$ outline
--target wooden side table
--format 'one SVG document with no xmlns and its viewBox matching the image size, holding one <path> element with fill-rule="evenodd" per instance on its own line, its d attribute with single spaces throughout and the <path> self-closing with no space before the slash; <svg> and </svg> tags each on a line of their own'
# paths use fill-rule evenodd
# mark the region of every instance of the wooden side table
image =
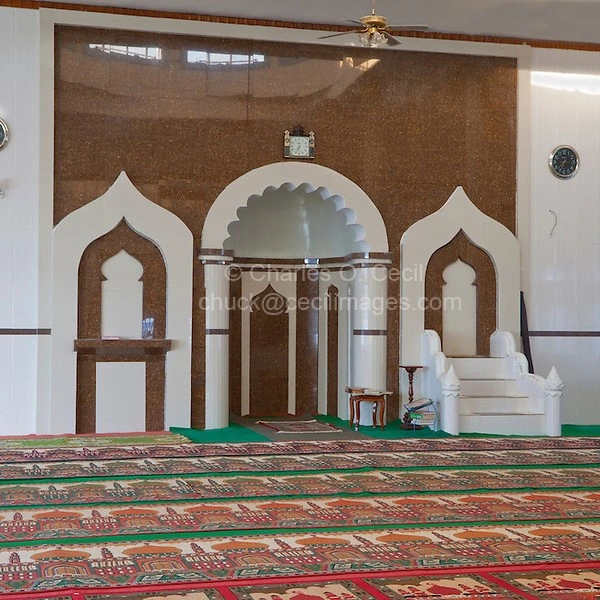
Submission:
<svg viewBox="0 0 600 600">
<path fill-rule="evenodd" d="M 355 430 L 359 431 L 360 415 L 360 406 L 361 402 L 366 401 L 373 403 L 373 427 L 377 427 L 377 419 L 379 419 L 379 423 L 382 430 L 385 428 L 385 413 L 387 396 L 393 393 L 388 391 L 379 391 L 362 388 L 346 387 L 345 391 L 350 394 L 349 399 L 350 417 L 349 421 L 351 427 L 354 426 Z"/>
</svg>

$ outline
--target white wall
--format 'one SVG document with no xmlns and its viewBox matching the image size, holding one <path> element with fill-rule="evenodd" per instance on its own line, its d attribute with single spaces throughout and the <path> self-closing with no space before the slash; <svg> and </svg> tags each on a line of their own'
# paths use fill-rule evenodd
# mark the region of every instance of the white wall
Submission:
<svg viewBox="0 0 600 600">
<path fill-rule="evenodd" d="M 600 331 L 600 53 L 557 50 L 535 49 L 532 54 L 531 97 L 531 231 L 530 284 L 527 305 L 530 331 Z M 553 364 L 565 383 L 562 412 L 562 423 L 600 424 L 600 337 L 534 337 L 532 341 L 532 352 L 536 373 L 545 376 Z M 561 181 L 551 175 L 548 166 L 548 156 L 555 147 L 564 144 L 577 148 L 581 162 L 580 171 L 572 180 Z M 558 223 L 550 236 L 555 220 L 550 210 L 556 213 Z M 574 78 L 564 74 L 580 74 Z"/>
<path fill-rule="evenodd" d="M 39 106 L 39 11 L 0 7 L 0 117 L 6 121 L 10 129 L 10 141 L 0 152 L 0 187 L 5 193 L 5 197 L 0 199 L 0 329 L 4 330 L 0 336 L 0 435 L 33 433 L 36 426 L 37 362 L 38 346 L 49 342 L 49 336 L 25 335 L 10 335 L 11 329 L 36 329 L 43 326 L 38 323 L 38 272 Z"/>
</svg>

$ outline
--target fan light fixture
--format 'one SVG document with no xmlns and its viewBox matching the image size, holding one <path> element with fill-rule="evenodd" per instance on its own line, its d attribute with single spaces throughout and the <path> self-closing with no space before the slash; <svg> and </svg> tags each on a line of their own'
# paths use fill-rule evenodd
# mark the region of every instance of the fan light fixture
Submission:
<svg viewBox="0 0 600 600">
<path fill-rule="evenodd" d="M 375 14 L 375 1 L 373 0 L 371 14 L 363 16 L 358 20 L 350 19 L 349 21 L 361 26 L 361 29 L 343 32 L 322 36 L 318 39 L 323 39 L 341 36 L 351 34 L 357 34 L 361 45 L 366 47 L 391 46 L 399 45 L 400 41 L 391 34 L 391 30 L 427 31 L 430 27 L 422 25 L 403 25 L 389 26 L 387 20 L 384 16 Z"/>
<path fill-rule="evenodd" d="M 358 37 L 362 46 L 369 47 L 373 47 L 382 46 L 388 44 L 388 40 L 385 35 L 377 31 L 373 32 L 368 32 L 360 33 Z"/>
</svg>

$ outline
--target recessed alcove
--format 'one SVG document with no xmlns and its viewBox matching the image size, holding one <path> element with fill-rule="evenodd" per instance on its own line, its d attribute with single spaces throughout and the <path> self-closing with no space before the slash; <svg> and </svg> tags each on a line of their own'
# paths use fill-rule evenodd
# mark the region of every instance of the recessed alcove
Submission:
<svg viewBox="0 0 600 600">
<path fill-rule="evenodd" d="M 386 342 L 385 315 L 374 316 L 350 308 L 351 287 L 358 284 L 355 293 L 388 295 L 386 276 L 370 279 L 373 271 L 387 268 L 387 237 L 381 216 L 364 191 L 340 174 L 318 165 L 290 162 L 270 165 L 251 171 L 228 186 L 211 207 L 204 226 L 201 259 L 205 263 L 206 296 L 231 293 L 228 312 L 207 310 L 206 423 L 208 428 L 225 425 L 224 403 L 237 415 L 302 415 L 327 413 L 347 418 L 347 396 L 343 390 L 351 377 L 366 387 L 385 388 L 385 362 Z M 235 281 L 226 281 L 226 265 L 237 267 Z M 332 289 L 336 289 L 336 310 L 328 309 Z M 273 311 L 264 303 L 276 300 L 281 309 Z M 223 357 L 223 337 L 228 340 L 228 358 Z M 350 368 L 351 355 L 355 364 Z"/>
<path fill-rule="evenodd" d="M 246 206 L 237 209 L 238 220 L 231 222 L 227 229 L 230 236 L 224 243 L 224 249 L 232 251 L 235 257 L 292 259 L 342 257 L 350 254 L 368 252 L 369 246 L 364 240 L 363 227 L 356 223 L 356 215 L 353 210 L 344 207 L 344 201 L 339 195 L 333 195 L 324 187 L 316 189 L 306 182 L 296 187 L 288 183 L 276 187 L 269 187 L 260 195 L 249 196 Z"/>
</svg>

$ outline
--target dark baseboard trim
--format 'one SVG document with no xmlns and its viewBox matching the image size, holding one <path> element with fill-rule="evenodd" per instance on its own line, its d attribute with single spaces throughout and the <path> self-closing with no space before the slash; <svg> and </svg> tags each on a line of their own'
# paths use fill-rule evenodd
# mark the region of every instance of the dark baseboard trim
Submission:
<svg viewBox="0 0 600 600">
<path fill-rule="evenodd" d="M 353 335 L 362 336 L 386 336 L 387 334 L 387 330 L 380 330 L 360 329 L 354 329 L 353 331 Z"/>
<path fill-rule="evenodd" d="M 529 337 L 600 337 L 600 331 L 529 331 Z"/>
<path fill-rule="evenodd" d="M 24 328 L 0 328 L 0 335 L 6 335 L 10 336 L 17 335 L 51 335 L 51 329 L 39 328 L 30 328 L 32 329 Z"/>
</svg>

